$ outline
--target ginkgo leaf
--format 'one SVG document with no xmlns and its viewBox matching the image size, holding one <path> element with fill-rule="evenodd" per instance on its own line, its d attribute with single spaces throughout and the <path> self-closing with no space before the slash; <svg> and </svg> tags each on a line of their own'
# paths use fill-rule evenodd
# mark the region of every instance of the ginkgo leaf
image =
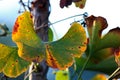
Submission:
<svg viewBox="0 0 120 80">
<path fill-rule="evenodd" d="M 82 9 L 85 7 L 86 1 L 87 0 L 81 0 L 78 2 L 74 2 L 76 7 L 78 7 Z"/>
<path fill-rule="evenodd" d="M 19 76 L 19 75 L 27 70 L 30 64 L 30 62 L 28 62 L 22 59 L 18 56 L 18 52 L 16 51 L 18 50 L 16 47 L 12 47 L 4 45 L 5 44 L 0 44 L 0 72 L 2 72 L 7 76 L 11 77 L 15 77 Z"/>
<path fill-rule="evenodd" d="M 98 44 L 100 46 L 96 49 L 108 48 L 109 47 L 114 47 L 115 48 L 120 47 L 120 28 L 118 27 L 113 29 L 112 29 L 105 35 L 104 35 Z"/>
<path fill-rule="evenodd" d="M 113 52 L 114 54 L 114 52 L 113 48 L 106 48 L 98 51 L 94 54 L 92 54 L 91 59 L 92 62 L 97 63 L 98 63 L 108 58 L 109 57 L 114 56 Z M 104 57 L 103 58 L 103 56 L 104 56 Z"/>
<path fill-rule="evenodd" d="M 51 42 L 42 42 L 35 32 L 33 28 L 33 24 L 31 16 L 29 12 L 24 12 L 23 14 L 18 17 L 15 23 L 15 25 L 13 29 L 12 37 L 13 41 L 17 44 L 18 48 L 18 53 L 20 57 L 28 61 L 32 61 L 39 62 L 45 57 L 47 62 L 49 66 L 54 67 L 52 68 L 64 69 L 72 65 L 73 61 L 73 57 L 80 57 L 86 49 L 87 40 L 85 31 L 83 27 L 79 24 L 77 22 L 73 23 L 72 27 L 70 29 L 65 36 L 61 39 L 57 41 Z"/>
<path fill-rule="evenodd" d="M 92 44 L 96 44 L 96 42 L 100 40 L 102 36 L 102 31 L 106 28 L 107 28 L 108 25 L 106 19 L 100 16 L 98 17 L 96 17 L 92 15 L 84 20 L 86 20 L 86 22 L 89 35 L 90 41 Z"/>
<path fill-rule="evenodd" d="M 48 65 L 54 68 L 62 69 L 66 69 L 68 67 L 72 65 L 73 61 L 73 57 L 80 57 L 86 49 L 87 40 L 85 31 L 84 29 L 79 23 L 75 22 L 74 22 L 69 30 L 63 38 L 57 41 L 49 43 L 46 43 L 46 58 Z"/>
<path fill-rule="evenodd" d="M 45 52 L 44 44 L 43 43 L 39 37 L 35 32 L 34 28 L 33 27 L 32 14 L 31 16 L 30 12 L 26 12 L 28 11 L 25 12 L 19 16 L 18 17 L 16 21 L 13 29 L 12 36 L 13 41 L 17 44 L 19 50 L 18 51 L 19 56 L 24 59 L 28 61 L 35 61 L 40 62 L 43 58 L 45 56 L 43 56 Z"/>
<path fill-rule="evenodd" d="M 120 36 L 119 38 L 120 34 L 120 28 L 115 28 L 111 30 L 106 34 L 104 36 L 102 35 L 102 31 L 106 28 L 107 28 L 108 25 L 106 19 L 102 17 L 98 16 L 100 17 L 96 17 L 92 15 L 93 16 L 91 16 L 87 18 L 86 17 L 86 22 L 89 35 L 90 39 L 89 40 L 91 45 L 92 43 L 92 47 L 93 47 L 95 52 L 102 49 L 106 48 L 119 47 L 120 45 Z"/>
</svg>

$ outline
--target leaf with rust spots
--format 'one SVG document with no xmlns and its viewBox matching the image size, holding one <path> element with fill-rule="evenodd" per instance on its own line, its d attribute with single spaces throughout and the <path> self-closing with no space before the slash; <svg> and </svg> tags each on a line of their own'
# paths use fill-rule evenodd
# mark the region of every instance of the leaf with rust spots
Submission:
<svg viewBox="0 0 120 80">
<path fill-rule="evenodd" d="M 57 67 L 58 69 L 62 69 L 62 70 L 67 68 L 71 66 L 73 63 L 73 57 L 81 57 L 81 56 L 86 49 L 87 42 L 86 33 L 84 29 L 79 23 L 75 22 L 76 23 L 73 23 L 71 27 L 64 37 L 57 41 L 49 43 L 47 43 L 46 50 L 47 54 L 46 58 L 48 65 L 54 67 L 55 65 L 55 69 Z"/>
<path fill-rule="evenodd" d="M 15 47 L 12 47 L 4 45 L 5 44 L 0 44 L 0 72 L 3 72 L 6 76 L 11 77 L 17 77 L 18 76 L 27 70 L 30 64 L 30 63 L 22 59 L 18 56 L 18 52 L 16 51 L 19 50 Z"/>
<path fill-rule="evenodd" d="M 85 7 L 86 1 L 87 0 L 81 0 L 78 2 L 74 2 L 76 7 L 78 7 L 82 9 Z"/>
<path fill-rule="evenodd" d="M 54 68 L 63 69 L 67 68 L 73 64 L 73 57 L 80 57 L 86 49 L 87 41 L 86 34 L 84 29 L 81 25 L 76 22 L 72 24 L 72 26 L 65 36 L 61 39 L 57 41 L 51 42 L 42 42 L 40 38 L 38 37 L 33 28 L 33 23 L 31 18 L 31 14 L 28 12 L 24 12 L 23 14 L 19 16 L 16 23 L 20 26 L 16 28 L 18 29 L 17 30 L 15 34 L 13 32 L 12 37 L 13 41 L 17 44 L 18 48 L 18 55 L 22 58 L 27 61 L 41 62 L 43 58 L 46 58 L 48 65 Z"/>
<path fill-rule="evenodd" d="M 18 23 L 18 17 L 17 19 L 14 26 L 12 33 L 12 34 L 16 34 L 14 33 L 18 32 L 19 23 L 18 25 L 19 21 Z"/>
<path fill-rule="evenodd" d="M 33 27 L 34 25 L 33 26 L 32 15 L 29 13 L 31 12 L 25 12 L 19 16 L 18 17 L 15 23 L 13 30 L 12 37 L 13 41 L 17 44 L 18 48 L 18 52 L 19 56 L 25 60 L 30 61 L 35 61 L 40 62 L 43 58 L 43 54 L 44 56 L 45 50 L 44 45 L 39 37 L 36 33 Z"/>
</svg>

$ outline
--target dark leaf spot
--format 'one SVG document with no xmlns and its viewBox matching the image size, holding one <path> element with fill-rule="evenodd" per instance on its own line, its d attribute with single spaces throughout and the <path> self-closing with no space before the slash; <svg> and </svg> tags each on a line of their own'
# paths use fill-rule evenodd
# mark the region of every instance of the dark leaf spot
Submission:
<svg viewBox="0 0 120 80">
<path fill-rule="evenodd" d="M 120 48 L 115 48 L 114 51 L 116 56 L 119 56 L 120 54 Z"/>
<path fill-rule="evenodd" d="M 88 42 L 84 42 L 85 46 Z"/>
<path fill-rule="evenodd" d="M 14 33 L 18 32 L 18 26 L 19 28 L 18 20 L 19 19 L 17 19 L 13 28 L 13 32 L 11 33 L 16 34 Z"/>
<path fill-rule="evenodd" d="M 77 32 L 76 28 L 74 31 L 75 32 Z"/>
<path fill-rule="evenodd" d="M 14 67 L 14 64 L 12 64 L 12 67 Z"/>
<path fill-rule="evenodd" d="M 31 16 L 30 14 L 30 18 L 33 18 L 32 14 Z"/>
<path fill-rule="evenodd" d="M 17 63 L 18 61 L 19 60 L 14 61 Z"/>
<path fill-rule="evenodd" d="M 64 72 L 63 75 L 66 76 L 69 74 L 66 72 Z"/>
<path fill-rule="evenodd" d="M 78 46 L 79 49 L 82 47 Z"/>
<path fill-rule="evenodd" d="M 71 50 L 74 50 L 74 48 L 71 48 Z"/>
<path fill-rule="evenodd" d="M 28 29 L 27 32 L 30 32 Z"/>
<path fill-rule="evenodd" d="M 82 4 L 81 3 L 80 8 L 83 8 L 85 6 Z"/>
</svg>

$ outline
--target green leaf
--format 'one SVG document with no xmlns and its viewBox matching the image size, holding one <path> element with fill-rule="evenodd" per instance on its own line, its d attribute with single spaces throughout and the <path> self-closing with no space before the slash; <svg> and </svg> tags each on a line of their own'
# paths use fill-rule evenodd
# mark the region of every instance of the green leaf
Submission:
<svg viewBox="0 0 120 80">
<path fill-rule="evenodd" d="M 27 70 L 30 64 L 30 63 L 22 59 L 18 56 L 17 51 L 18 49 L 15 47 L 10 47 L 3 44 L 0 44 L 0 72 L 3 72 L 6 76 L 13 77 L 17 77 L 18 76 Z"/>
<path fill-rule="evenodd" d="M 46 44 L 46 52 L 47 52 L 46 56 L 48 65 L 54 68 L 63 69 L 64 69 L 72 65 L 73 63 L 73 57 L 80 57 L 86 49 L 87 40 L 85 31 L 84 29 L 79 23 L 75 22 L 76 23 L 73 23 L 71 27 L 65 36 L 61 39 L 57 41 L 49 43 Z"/>
<path fill-rule="evenodd" d="M 103 37 L 98 44 L 100 46 L 96 49 L 108 48 L 109 47 L 114 47 L 115 48 L 120 47 L 120 28 L 118 27 L 113 29 L 112 29 L 105 35 Z"/>
<path fill-rule="evenodd" d="M 44 58 L 43 54 L 44 56 L 45 50 L 44 45 L 40 38 L 39 37 L 35 32 L 34 28 L 33 27 L 32 14 L 31 16 L 30 12 L 25 12 L 19 16 L 16 21 L 13 29 L 12 36 L 13 41 L 17 44 L 19 50 L 18 51 L 19 56 L 24 59 L 28 61 L 35 61 L 39 62 Z"/>
<path fill-rule="evenodd" d="M 106 73 L 107 74 L 111 74 L 117 67 L 117 66 L 114 59 L 114 52 L 113 48 L 108 48 L 100 50 L 99 51 L 93 54 L 92 55 L 88 62 L 88 63 L 85 68 L 85 70 L 93 70 Z M 83 65 L 87 59 L 87 57 L 82 57 L 80 58 L 75 58 L 76 69 L 75 70 L 78 74 L 79 72 L 83 66 Z"/>
<path fill-rule="evenodd" d="M 53 41 L 53 33 L 50 27 L 48 30 L 48 35 L 49 41 Z"/>
<path fill-rule="evenodd" d="M 98 63 L 105 59 L 114 55 L 114 51 L 113 48 L 107 48 L 100 50 L 93 54 L 92 55 L 90 59 L 91 60 L 95 63 Z"/>
<path fill-rule="evenodd" d="M 117 68 L 117 65 L 114 59 L 114 56 L 110 56 L 112 57 L 109 57 L 98 63 L 99 64 L 92 65 L 88 68 L 86 69 L 90 70 L 94 70 L 97 71 L 102 72 L 109 75 Z"/>
<path fill-rule="evenodd" d="M 108 57 L 104 59 L 98 63 L 93 62 L 95 61 L 89 60 L 89 61 L 86 67 L 85 66 L 85 70 L 90 70 L 95 71 L 102 72 L 109 75 L 117 68 L 117 65 L 114 59 L 114 56 L 109 56 L 111 57 Z M 83 66 L 83 65 L 85 62 L 87 58 L 83 57 L 79 58 L 77 58 L 75 59 L 76 63 L 76 70 L 75 68 L 76 73 L 80 73 L 79 72 Z M 111 67 L 111 65 L 112 65 L 112 66 Z"/>
<path fill-rule="evenodd" d="M 76 64 L 75 71 L 77 73 L 79 73 L 84 64 L 87 59 L 87 58 L 82 56 L 81 58 L 75 58 L 75 66 Z M 93 63 L 90 59 L 86 67 L 86 69 L 92 66 L 93 65 L 95 65 L 95 63 Z"/>
</svg>

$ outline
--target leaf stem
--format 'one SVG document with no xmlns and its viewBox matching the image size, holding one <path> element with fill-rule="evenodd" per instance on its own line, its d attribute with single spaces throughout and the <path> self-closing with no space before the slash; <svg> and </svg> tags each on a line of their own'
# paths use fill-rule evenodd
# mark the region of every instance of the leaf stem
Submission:
<svg viewBox="0 0 120 80">
<path fill-rule="evenodd" d="M 120 69 L 120 67 L 119 67 L 109 76 L 108 80 L 112 80 L 112 78 Z"/>
<path fill-rule="evenodd" d="M 84 69 L 85 69 L 88 62 L 91 56 L 91 54 L 89 54 L 86 61 L 85 62 L 78 76 L 78 79 L 76 80 L 81 80 L 81 77 L 84 71 Z"/>
<path fill-rule="evenodd" d="M 37 69 L 33 69 L 29 74 L 25 76 L 24 80 L 25 80 Z"/>
</svg>

